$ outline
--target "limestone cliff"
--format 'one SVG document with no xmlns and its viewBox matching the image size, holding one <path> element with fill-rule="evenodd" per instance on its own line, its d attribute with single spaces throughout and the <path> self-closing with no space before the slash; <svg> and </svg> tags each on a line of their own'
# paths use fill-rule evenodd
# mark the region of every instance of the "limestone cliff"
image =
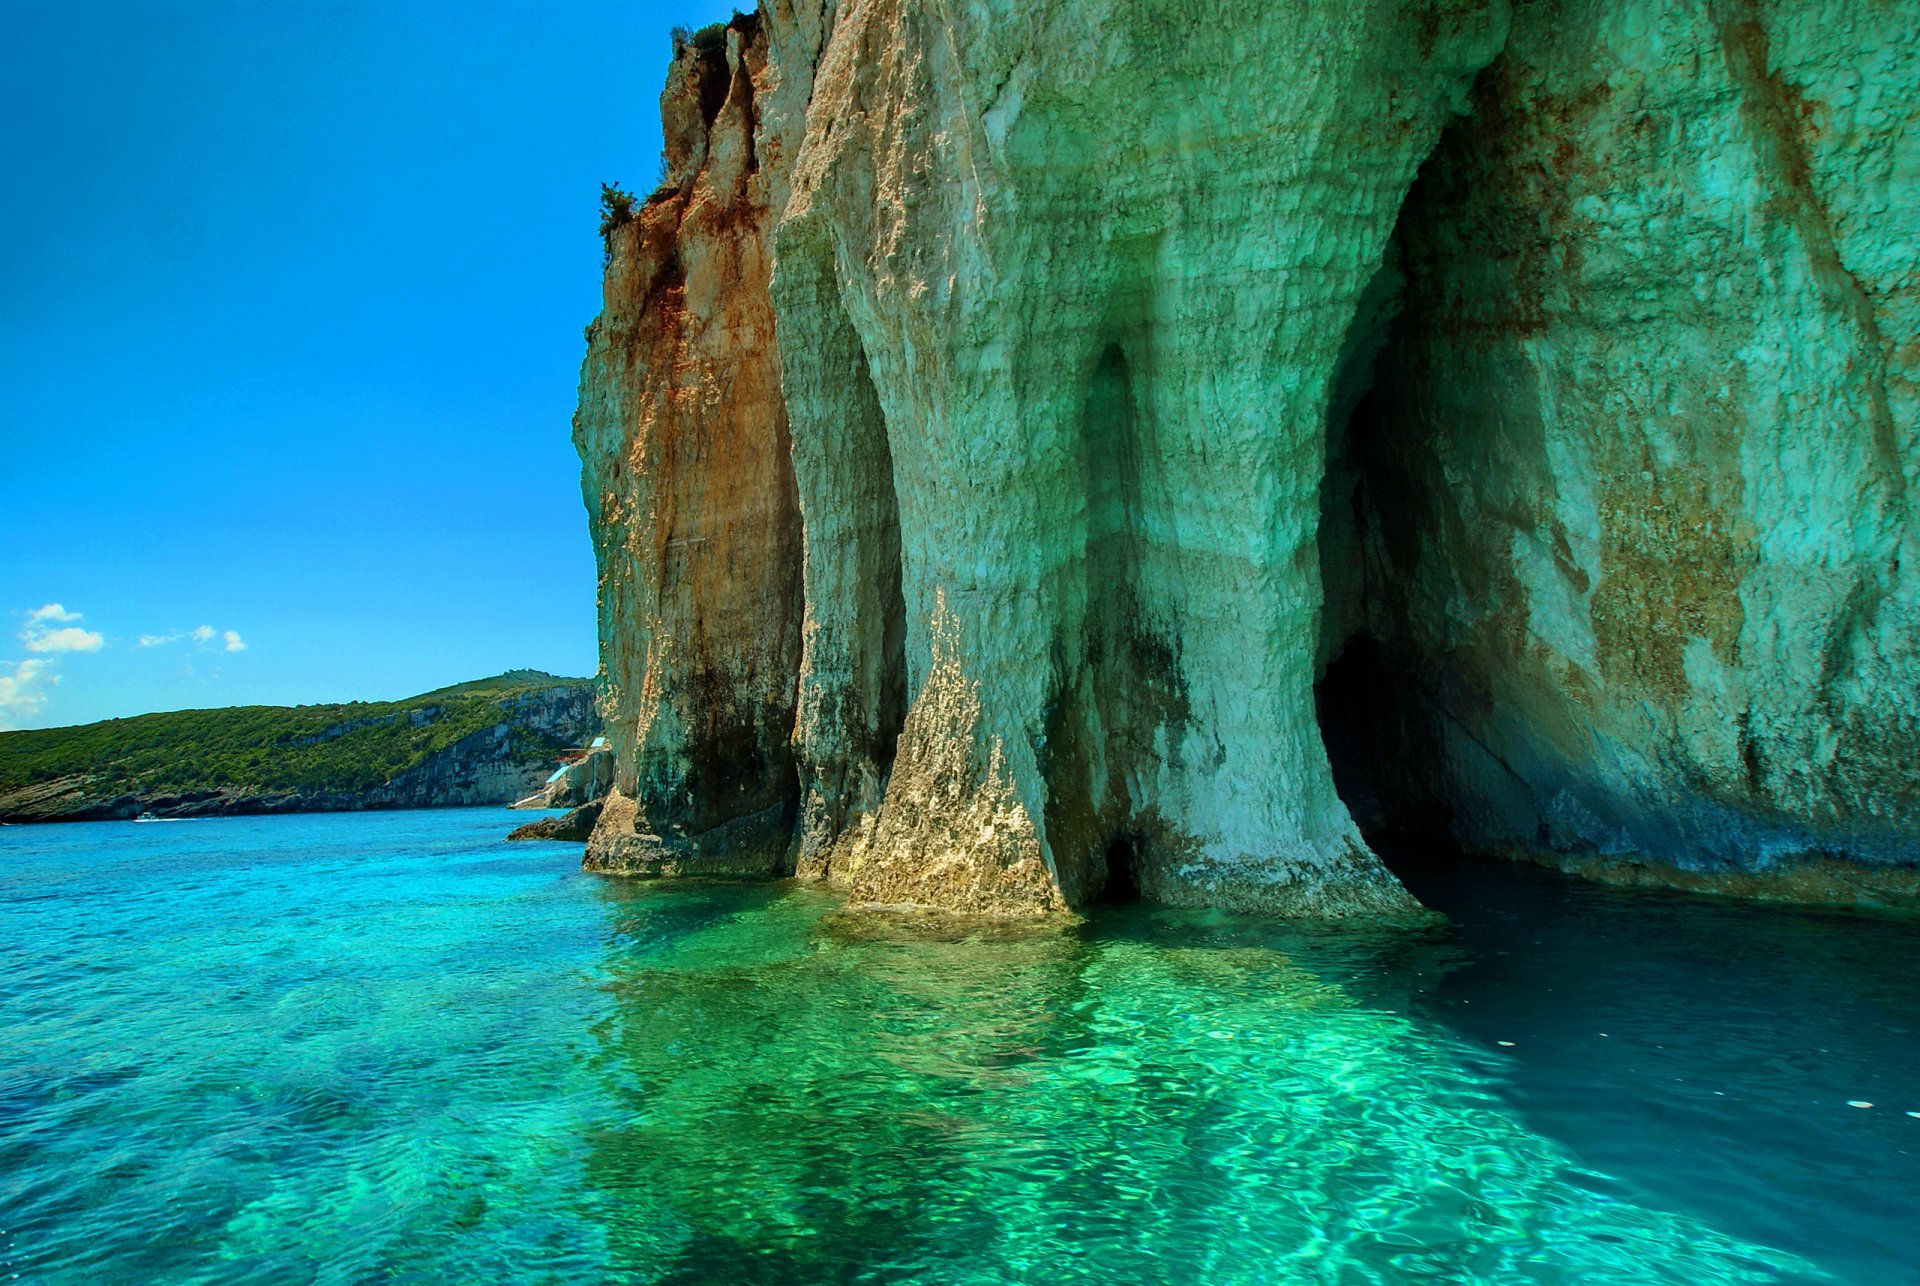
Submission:
<svg viewBox="0 0 1920 1286">
<path fill-rule="evenodd" d="M 1448 808 L 1457 837 L 1471 848 L 1526 849 L 1620 878 L 1649 863 L 1755 892 L 1768 881 L 1814 895 L 1910 885 L 1920 829 L 1920 562 L 1911 499 L 1919 466 L 1920 287 L 1914 245 L 1920 225 L 1920 5 L 1763 4 L 1746 0 L 1568 1 L 1520 7 L 1505 52 L 1479 83 L 1473 113 L 1446 135 L 1402 217 L 1404 309 L 1381 356 L 1373 393 L 1346 428 L 1328 530 L 1360 517 L 1366 576 L 1329 590 L 1392 656 L 1413 738 L 1377 761 Z"/>
<path fill-rule="evenodd" d="M 1794 857 L 1865 871 L 1916 862 L 1915 587 L 1907 496 L 1915 469 L 1916 3 L 1777 5 L 1742 0 L 1297 0 L 1254 6 L 1175 0 L 770 2 L 680 43 L 663 103 L 669 176 L 639 210 L 609 219 L 606 310 L 592 329 L 576 432 L 601 573 L 602 699 L 621 769 L 588 855 L 606 869 L 824 876 L 862 900 L 1022 912 L 1081 905 L 1119 889 L 1174 903 L 1309 914 L 1400 913 L 1413 905 L 1363 842 L 1330 768 L 1363 816 L 1449 825 L 1469 845 L 1746 874 Z"/>
<path fill-rule="evenodd" d="M 592 326 L 575 429 L 598 565 L 603 698 L 619 770 L 606 819 L 627 819 L 625 829 L 603 824 L 590 851 L 591 866 L 639 873 L 663 869 L 766 874 L 783 861 L 791 824 L 795 774 L 790 743 L 799 653 L 801 535 L 769 297 L 771 195 L 756 143 L 756 80 L 768 77 L 767 33 L 756 18 L 738 18 L 680 41 L 661 107 L 667 142 L 663 183 L 637 210 L 617 197 L 608 203 L 605 309 Z"/>
</svg>

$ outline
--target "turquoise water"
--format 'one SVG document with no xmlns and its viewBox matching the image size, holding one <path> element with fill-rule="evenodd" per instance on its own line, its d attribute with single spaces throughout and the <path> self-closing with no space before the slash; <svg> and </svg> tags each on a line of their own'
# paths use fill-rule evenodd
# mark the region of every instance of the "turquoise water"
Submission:
<svg viewBox="0 0 1920 1286">
<path fill-rule="evenodd" d="M 1226 917 L 1116 907 L 1073 932 L 950 940 L 847 918 L 831 898 L 800 886 L 638 885 L 579 874 L 574 845 L 502 845 L 506 813 L 479 811 L 0 829 L 0 1277 L 39 1282 L 806 1282 L 1524 1283 L 1909 1282 L 1920 1254 L 1920 1038 L 1913 921 L 1608 891 L 1499 867 L 1429 871 L 1421 891 L 1454 913 L 1452 928 L 1386 935 L 1302 929 Z"/>
</svg>

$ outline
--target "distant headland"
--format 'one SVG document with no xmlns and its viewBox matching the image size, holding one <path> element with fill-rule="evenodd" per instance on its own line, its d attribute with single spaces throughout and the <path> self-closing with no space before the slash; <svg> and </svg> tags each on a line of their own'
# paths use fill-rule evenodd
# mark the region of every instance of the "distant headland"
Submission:
<svg viewBox="0 0 1920 1286">
<path fill-rule="evenodd" d="M 253 706 L 157 713 L 66 728 L 0 732 L 0 822 L 46 822 L 507 804 L 540 790 L 562 760 L 588 745 L 600 731 L 592 680 L 521 669 L 395 701 L 293 706 Z"/>
</svg>

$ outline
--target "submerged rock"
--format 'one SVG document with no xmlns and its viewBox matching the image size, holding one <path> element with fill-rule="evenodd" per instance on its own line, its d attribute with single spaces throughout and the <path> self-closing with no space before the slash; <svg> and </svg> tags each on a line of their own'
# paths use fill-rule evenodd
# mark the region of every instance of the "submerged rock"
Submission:
<svg viewBox="0 0 1920 1286">
<path fill-rule="evenodd" d="M 1539 1 L 1510 13 L 1505 0 L 1294 0 L 1259 6 L 1138 0 L 962 7 L 768 0 L 759 13 L 681 40 L 663 102 L 668 179 L 640 209 L 609 218 L 606 310 L 592 329 L 576 429 L 600 569 L 604 698 L 619 771 L 587 861 L 597 869 L 825 877 L 864 902 L 1043 913 L 1128 891 L 1169 903 L 1323 916 L 1413 911 L 1352 820 L 1421 816 L 1475 847 L 1745 871 L 1793 858 L 1912 866 L 1916 858 L 1916 594 L 1908 493 L 1916 467 L 1914 272 L 1918 4 L 1903 0 L 1865 17 L 1735 0 Z"/>
</svg>

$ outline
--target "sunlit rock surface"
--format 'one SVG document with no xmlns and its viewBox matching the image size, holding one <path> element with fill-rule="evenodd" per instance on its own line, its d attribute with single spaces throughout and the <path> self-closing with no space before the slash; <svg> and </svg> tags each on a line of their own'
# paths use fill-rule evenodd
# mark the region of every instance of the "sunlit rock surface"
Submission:
<svg viewBox="0 0 1920 1286">
<path fill-rule="evenodd" d="M 635 873 L 688 867 L 758 875 L 780 868 L 791 826 L 794 773 L 790 743 L 800 624 L 800 534 L 767 280 L 768 183 L 754 151 L 756 78 L 768 77 L 766 36 L 756 19 L 740 18 L 680 42 L 662 102 L 667 172 L 659 189 L 627 217 L 608 218 L 605 309 L 591 328 L 575 430 L 598 565 L 603 714 L 618 762 L 614 794 L 589 849 L 590 865 Z"/>
<path fill-rule="evenodd" d="M 605 801 L 596 799 L 558 815 L 541 818 L 515 828 L 505 837 L 511 841 L 533 840 L 588 841 L 596 827 Z"/>
<path fill-rule="evenodd" d="M 1506 52 L 1480 81 L 1473 109 L 1429 160 L 1402 222 L 1404 310 L 1380 359 L 1374 389 L 1341 435 L 1347 463 L 1329 482 L 1329 542 L 1366 551 L 1364 564 L 1328 581 L 1337 616 L 1383 640 L 1415 733 L 1386 771 L 1440 799 L 1467 847 L 1531 851 L 1612 878 L 1642 878 L 1649 863 L 1736 890 L 1827 897 L 1911 887 L 1920 815 L 1920 559 L 1913 526 L 1920 321 L 1915 242 L 1920 218 L 1920 5 L 1557 2 L 1518 8 Z"/>
<path fill-rule="evenodd" d="M 668 181 L 610 240 L 606 311 L 593 329 L 576 428 L 600 564 L 604 700 L 621 768 L 588 863 L 631 873 L 788 873 L 827 879 L 862 901 L 1024 914 L 1135 892 L 1162 902 L 1322 916 L 1412 911 L 1354 824 L 1417 818 L 1476 848 L 1523 852 L 1630 878 L 1782 879 L 1818 897 L 1911 877 L 1920 783 L 1910 489 L 1915 483 L 1916 6 L 1575 0 L 1228 4 L 1133 0 L 955 6 L 772 0 L 758 14 L 683 40 L 664 101 Z"/>
<path fill-rule="evenodd" d="M 778 239 L 774 286 L 807 539 L 809 646 L 801 693 L 803 757 L 817 758 L 801 847 L 860 895 L 969 905 L 1021 869 L 1041 870 L 1064 902 L 1086 901 L 1117 877 L 1162 901 L 1332 915 L 1412 906 L 1368 851 L 1335 793 L 1313 716 L 1317 492 L 1328 391 L 1348 326 L 1419 162 L 1505 32 L 1502 6 L 1385 3 L 1204 6 L 1130 2 L 977 6 L 955 13 L 908 3 L 869 3 L 842 16 L 817 72 L 806 140 Z M 903 665 L 910 703 L 891 778 L 876 811 L 867 719 L 892 701 L 887 664 Z M 885 622 L 896 531 L 903 624 Z M 955 824 L 956 800 L 976 801 L 982 821 Z"/>
</svg>

